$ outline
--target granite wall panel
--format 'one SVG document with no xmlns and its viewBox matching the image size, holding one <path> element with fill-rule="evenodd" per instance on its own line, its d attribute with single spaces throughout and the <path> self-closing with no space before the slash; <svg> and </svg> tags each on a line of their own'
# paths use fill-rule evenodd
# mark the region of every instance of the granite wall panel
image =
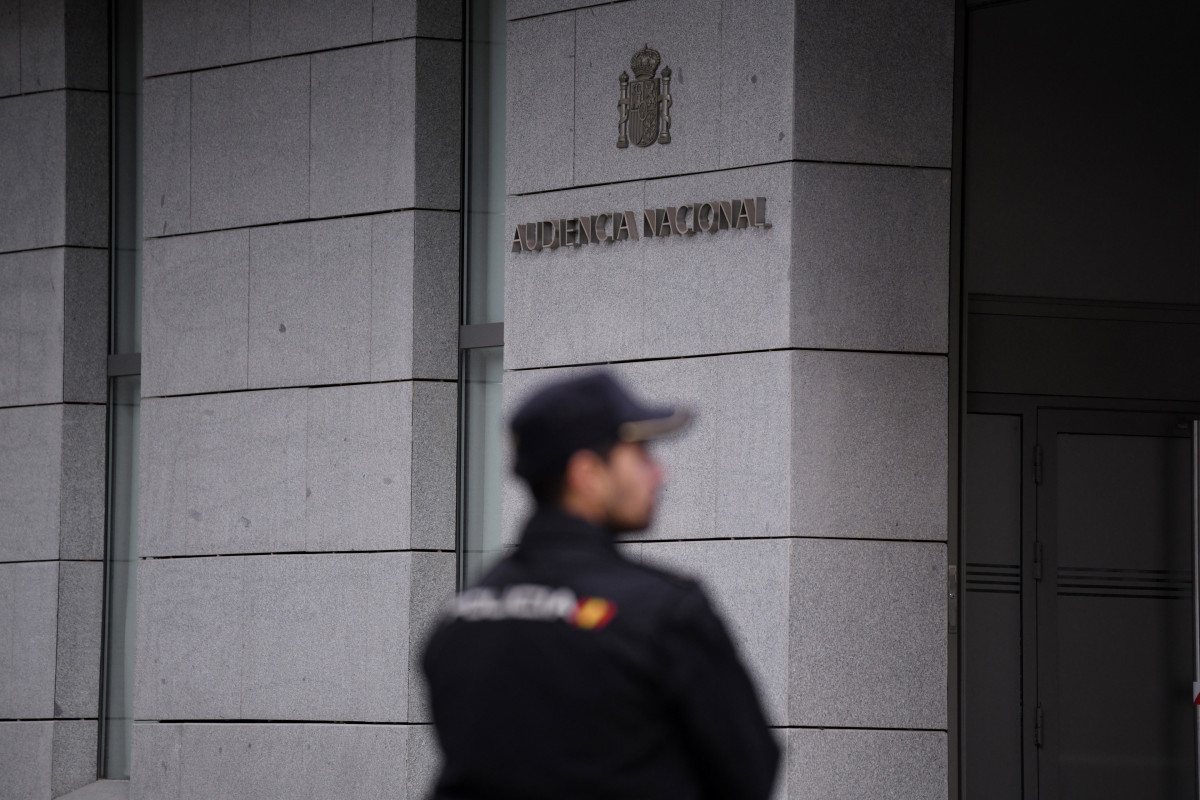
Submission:
<svg viewBox="0 0 1200 800">
<path fill-rule="evenodd" d="M 0 564 L 0 640 L 10 644 L 0 649 L 0 719 L 51 719 L 54 715 L 59 582 L 59 564 L 55 562 Z"/>
</svg>

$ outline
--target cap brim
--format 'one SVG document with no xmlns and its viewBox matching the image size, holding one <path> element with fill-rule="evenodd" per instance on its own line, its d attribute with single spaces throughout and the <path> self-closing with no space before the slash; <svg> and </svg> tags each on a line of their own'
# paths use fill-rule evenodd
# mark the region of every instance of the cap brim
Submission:
<svg viewBox="0 0 1200 800">
<path fill-rule="evenodd" d="M 653 440 L 673 435 L 685 429 L 690 423 L 692 419 L 692 413 L 686 409 L 677 409 L 672 413 L 666 416 L 622 423 L 618 429 L 618 440 L 625 442 L 637 442 Z"/>
</svg>

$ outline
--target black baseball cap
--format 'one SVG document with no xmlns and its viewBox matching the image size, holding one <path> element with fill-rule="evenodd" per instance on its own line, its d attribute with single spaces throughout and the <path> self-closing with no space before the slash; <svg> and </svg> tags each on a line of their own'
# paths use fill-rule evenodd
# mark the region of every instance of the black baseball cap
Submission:
<svg viewBox="0 0 1200 800">
<path fill-rule="evenodd" d="M 665 437 L 681 431 L 691 421 L 691 413 L 685 409 L 646 405 L 636 399 L 607 371 L 592 371 L 581 376 L 558 381 L 544 387 L 525 400 L 510 421 L 516 453 L 514 473 L 532 483 L 560 475 L 571 455 L 578 450 L 604 446 L 620 442 L 639 442 Z"/>
</svg>

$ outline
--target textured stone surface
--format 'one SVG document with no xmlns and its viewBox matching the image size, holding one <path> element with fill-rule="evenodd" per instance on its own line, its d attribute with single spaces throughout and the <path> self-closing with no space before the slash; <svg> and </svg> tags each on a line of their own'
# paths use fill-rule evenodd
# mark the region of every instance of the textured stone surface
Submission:
<svg viewBox="0 0 1200 800">
<path fill-rule="evenodd" d="M 142 158 L 143 180 L 143 233 L 148 237 L 185 232 L 190 229 L 191 141 L 191 76 L 185 74 L 149 79 L 143 83 L 143 140 Z"/>
<path fill-rule="evenodd" d="M 411 513 L 411 546 L 415 548 L 453 549 L 456 520 L 457 452 L 456 448 L 458 400 L 457 384 L 448 382 L 414 382 L 412 386 L 412 424 Z"/>
<path fill-rule="evenodd" d="M 129 800 L 129 780 L 101 780 L 90 783 L 62 797 L 61 800 Z"/>
<path fill-rule="evenodd" d="M 947 794 L 947 735 L 942 731 L 790 730 L 788 736 L 786 771 L 790 800 L 850 800 L 854 798 L 877 798 L 881 800 L 907 800 L 911 798 L 945 798 Z"/>
<path fill-rule="evenodd" d="M 406 38 L 414 36 L 438 38 L 462 39 L 462 5 L 455 3 L 448 3 L 441 0 L 375 0 L 373 6 L 373 39 L 378 40 Z"/>
<path fill-rule="evenodd" d="M 418 211 L 413 213 L 412 288 L 391 296 L 392 302 L 409 303 L 412 309 L 412 377 L 452 379 L 457 378 L 458 360 L 458 325 L 460 237 L 460 216 L 456 213 Z M 387 251 L 379 249 L 380 237 L 376 235 L 373 251 L 375 278 L 391 275 L 396 263 Z M 386 314 L 373 325 L 372 343 L 378 342 L 392 322 Z M 386 375 L 372 359 L 372 380 L 378 380 Z M 390 298 L 374 284 L 373 297 L 385 302 Z M 376 216 L 374 231 L 379 234 L 382 219 Z"/>
<path fill-rule="evenodd" d="M 699 0 L 684 5 L 674 0 L 644 0 L 582 9 L 575 14 L 577 37 L 574 116 L 574 183 L 587 184 L 712 170 L 721 166 L 722 37 L 720 22 L 722 15 L 721 0 Z M 671 67 L 671 143 L 638 147 L 631 140 L 627 149 L 616 148 L 619 89 L 618 76 L 623 70 L 634 80 L 630 59 L 648 42 L 661 55 L 660 77 L 663 68 Z M 737 56 L 740 64 L 756 60 L 744 53 Z M 740 144 L 729 143 L 732 151 Z"/>
<path fill-rule="evenodd" d="M 407 553 L 288 555 L 153 560 L 140 563 L 135 713 L 138 718 L 285 719 L 405 721 L 408 705 L 410 576 L 413 555 Z"/>
<path fill-rule="evenodd" d="M 654 451 L 668 471 L 655 524 L 645 536 L 655 539 L 786 536 L 791 532 L 789 513 L 792 353 L 773 352 L 612 365 L 612 369 L 639 396 L 655 404 L 679 404 L 694 410 L 695 418 L 690 430 L 678 437 L 655 443 Z M 544 383 L 582 372 L 585 368 L 506 372 L 504 389 L 506 421 L 527 394 Z M 529 508 L 524 489 L 515 479 L 507 479 L 503 507 L 503 527 L 509 541 L 513 540 Z"/>
<path fill-rule="evenodd" d="M 0 409 L 0 486 L 4 486 L 5 502 L 0 503 L 0 561 L 59 558 L 59 518 L 61 490 L 63 406 L 51 405 Z"/>
<path fill-rule="evenodd" d="M 336 550 L 405 549 L 410 543 L 411 508 L 412 428 L 412 383 L 384 383 L 314 389 L 308 392 L 307 451 L 306 550 Z"/>
<path fill-rule="evenodd" d="M 792 500 L 792 530 L 796 535 L 813 536 L 945 540 L 946 534 L 947 460 L 947 364 L 943 357 L 801 351 L 796 353 L 793 387 Z"/>
<path fill-rule="evenodd" d="M 575 89 L 574 85 L 576 20 L 572 13 L 524 20 L 507 24 L 506 115 L 506 185 L 508 195 L 570 186 L 573 178 Z M 614 71 L 612 108 L 615 112 L 616 75 Z M 615 115 L 613 124 L 604 126 L 606 131 L 615 131 Z"/>
<path fill-rule="evenodd" d="M 106 447 L 106 407 L 102 405 L 67 405 L 62 408 L 62 439 L 60 499 L 58 521 L 59 557 L 66 559 L 81 559 L 102 560 L 105 551 L 105 483 Z"/>
<path fill-rule="evenodd" d="M 87 720 L 58 720 L 53 723 L 53 748 L 51 778 L 51 797 L 58 797 L 82 787 L 95 780 L 97 773 L 97 748 L 98 724 L 95 719 Z"/>
<path fill-rule="evenodd" d="M 65 32 L 66 12 L 64 0 L 43 0 L 36 2 L 25 1 L 12 4 L 20 6 L 20 46 L 21 88 L 22 92 L 34 92 L 65 88 L 66 83 L 66 41 Z"/>
<path fill-rule="evenodd" d="M 63 244 L 65 240 L 66 212 L 66 93 L 52 92 L 32 95 L 11 97 L 0 100 L 0 140 L 6 144 L 0 151 L 0 183 L 5 189 L 0 195 L 0 219 L 6 221 L 0 227 L 0 251 L 46 247 Z"/>
<path fill-rule="evenodd" d="M 0 255 L 0 404 L 9 405 L 61 402 L 63 393 L 63 341 L 64 335 L 63 292 L 64 252 L 61 248 Z"/>
<path fill-rule="evenodd" d="M 422 136 L 441 136 L 449 133 L 428 129 L 416 103 L 416 42 L 409 40 L 316 54 L 312 58 L 312 115 L 310 203 L 313 216 L 327 216 L 413 207 L 415 174 L 414 149 L 419 117 Z"/>
<path fill-rule="evenodd" d="M 101 250 L 68 248 L 64 254 L 62 370 L 63 374 L 62 397 L 65 402 L 104 404 L 107 399 L 108 305 L 108 283 L 109 273 L 108 252 Z"/>
<path fill-rule="evenodd" d="M 767 196 L 767 220 L 772 227 L 665 236 L 536 252 L 507 253 L 505 278 L 506 368 L 515 368 L 787 347 L 793 218 L 791 199 L 793 167 L 787 164 L 577 190 L 507 199 L 508 237 L 518 224 L 553 218 L 633 210 L 641 233 L 643 209 L 735 198 Z"/>
<path fill-rule="evenodd" d="M 101 680 L 101 636 L 103 628 L 104 580 L 102 562 L 63 561 L 59 564 L 57 627 L 57 651 L 54 693 L 54 716 L 58 718 L 96 718 L 99 710 L 99 688 Z"/>
<path fill-rule="evenodd" d="M 402 797 L 408 780 L 409 725 L 215 724 L 159 725 L 136 725 L 130 800 L 232 800 L 243 797 L 298 797 L 328 800 L 347 797 L 362 798 Z"/>
<path fill-rule="evenodd" d="M 756 685 L 769 722 L 775 725 L 786 724 L 788 708 L 788 646 L 782 632 L 788 628 L 790 545 L 787 539 L 761 539 L 743 541 L 649 542 L 632 544 L 639 558 L 701 581 L 726 624 Z"/>
<path fill-rule="evenodd" d="M 5 777 L 0 783 L 0 800 L 25 800 L 51 797 L 51 764 L 53 749 L 53 723 L 48 721 L 27 721 L 23 722 L 0 722 L 0 773 Z"/>
<path fill-rule="evenodd" d="M 309 215 L 310 70 L 308 57 L 269 60 L 225 69 L 199 72 L 192 75 L 192 112 L 191 211 L 193 228 L 199 230 L 292 220 Z"/>
<path fill-rule="evenodd" d="M 795 156 L 800 159 L 950 167 L 951 152 L 953 71 L 954 4 L 948 0 L 878 0 L 849 4 L 823 0 L 801 4 L 796 11 Z"/>
<path fill-rule="evenodd" d="M 141 556 L 188 554 L 295 551 L 305 548 L 306 396 L 302 389 L 144 400 L 141 413 L 139 552 Z"/>
<path fill-rule="evenodd" d="M 425 642 L 431 632 L 438 613 L 445 603 L 454 593 L 457 574 L 457 564 L 454 551 L 440 552 L 413 552 L 412 557 L 411 590 L 411 603 L 408 619 L 408 631 L 410 662 L 409 669 L 408 721 L 432 723 L 426 686 L 421 665 Z"/>
<path fill-rule="evenodd" d="M 147 76 L 234 63 L 248 59 L 250 52 L 250 0 L 146 0 L 143 10 L 143 53 L 144 71 Z"/>
<path fill-rule="evenodd" d="M 791 553 L 789 724 L 804 726 L 919 728 L 945 729 L 946 723 L 946 548 L 940 543 L 793 539 Z"/>
<path fill-rule="evenodd" d="M 0 564 L 0 640 L 8 644 L 0 650 L 0 718 L 49 718 L 54 716 L 56 632 L 58 606 L 59 565 L 55 562 Z"/>
<path fill-rule="evenodd" d="M 462 46 L 457 42 L 418 39 L 416 43 L 416 99 L 413 153 L 415 164 L 415 186 L 414 202 L 417 208 L 450 210 L 458 208 L 460 203 L 462 80 Z"/>
<path fill-rule="evenodd" d="M 407 761 L 408 775 L 407 800 L 421 800 L 430 796 L 439 773 L 441 765 L 441 754 L 435 731 L 432 725 L 408 725 L 409 736 Z"/>
<path fill-rule="evenodd" d="M 257 228 L 250 230 L 249 359 L 249 387 L 254 388 L 363 381 L 370 378 L 371 278 L 371 219 L 350 218 Z"/>
<path fill-rule="evenodd" d="M 371 40 L 372 18 L 372 0 L 347 0 L 334 4 L 317 0 L 250 0 L 250 43 L 251 57 L 257 59 L 294 54 L 358 44 Z"/>
<path fill-rule="evenodd" d="M 143 329 L 142 342 L 142 390 L 144 396 L 247 388 L 248 352 L 249 232 L 230 231 L 146 241 L 144 247 Z"/>
<path fill-rule="evenodd" d="M 795 21 L 797 4 L 788 0 L 722 1 L 720 24 L 720 167 L 725 168 L 790 159 L 793 151 L 795 60 Z M 679 114 L 692 113 L 696 103 L 680 107 Z"/>
<path fill-rule="evenodd" d="M 65 231 L 64 242 L 70 245 L 106 248 L 109 243 L 109 145 L 108 94 L 88 91 L 67 91 L 66 96 L 66 144 Z"/>
<path fill-rule="evenodd" d="M 20 19 L 19 2 L 8 2 L 0 5 L 0 97 L 20 93 Z"/>
<path fill-rule="evenodd" d="M 847 165 L 798 165 L 796 176 L 795 227 L 793 235 L 792 314 L 792 344 L 812 348 L 946 352 L 948 344 L 950 172 L 939 170 L 896 169 Z"/>
</svg>

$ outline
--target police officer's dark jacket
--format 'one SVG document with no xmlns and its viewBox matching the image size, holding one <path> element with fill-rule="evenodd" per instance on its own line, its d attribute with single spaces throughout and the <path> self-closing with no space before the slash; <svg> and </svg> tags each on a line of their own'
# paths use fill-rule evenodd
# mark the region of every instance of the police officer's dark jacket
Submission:
<svg viewBox="0 0 1200 800">
<path fill-rule="evenodd" d="M 615 549 L 610 533 L 558 510 L 542 509 L 529 521 L 516 553 L 499 564 L 477 585 L 450 602 L 428 643 L 424 657 L 434 720 L 446 760 L 435 790 L 436 800 L 627 798 L 631 800 L 713 798 L 765 800 L 770 794 L 779 755 L 753 687 L 722 624 L 697 583 L 628 560 Z"/>
</svg>

